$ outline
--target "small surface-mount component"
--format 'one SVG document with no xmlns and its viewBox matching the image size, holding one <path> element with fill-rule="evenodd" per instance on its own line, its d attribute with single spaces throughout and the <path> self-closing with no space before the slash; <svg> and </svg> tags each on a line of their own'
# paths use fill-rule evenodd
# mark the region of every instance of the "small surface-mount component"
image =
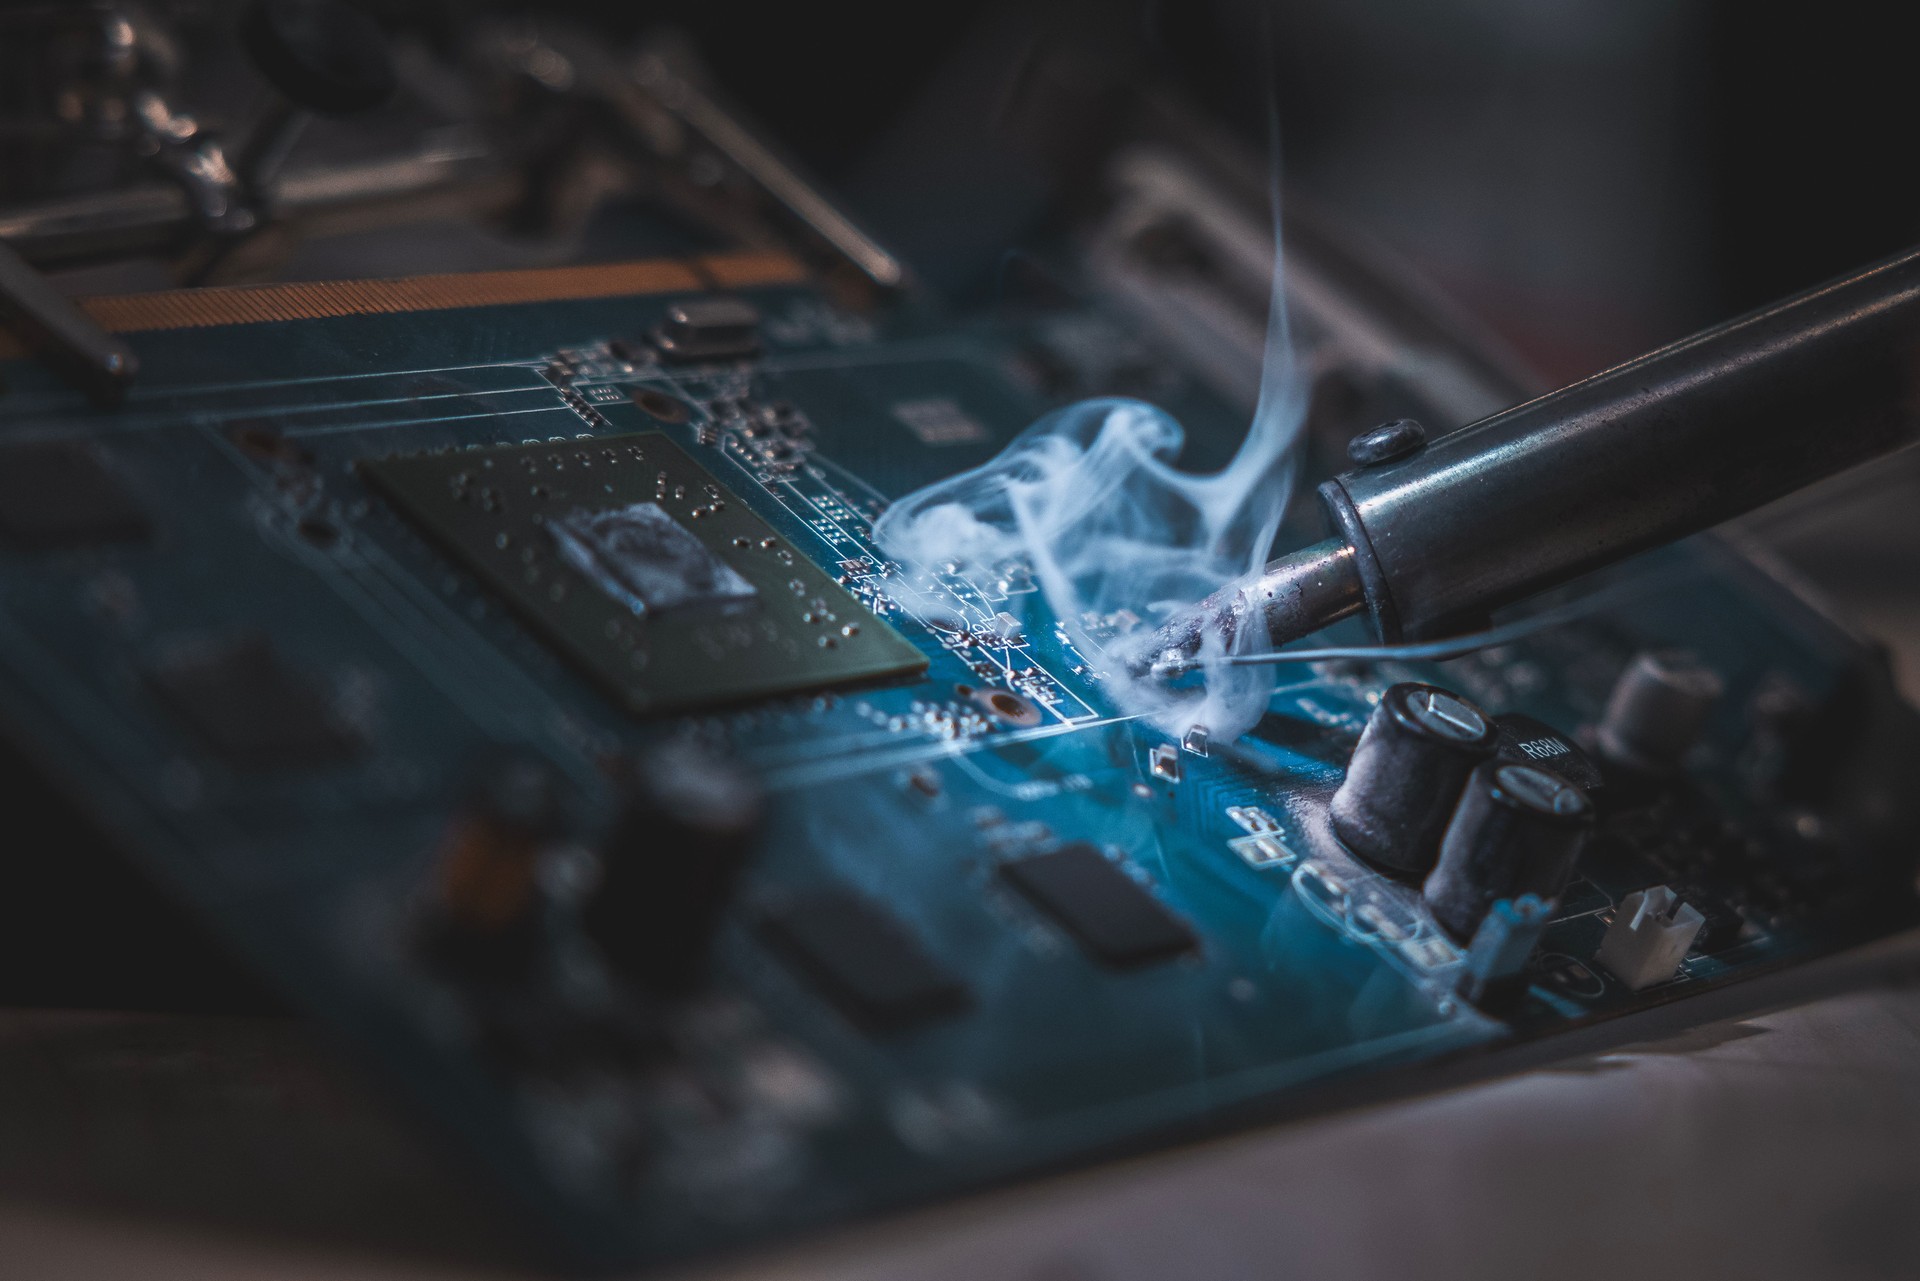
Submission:
<svg viewBox="0 0 1920 1281">
<path fill-rule="evenodd" d="M 1252 834 L 1230 839 L 1228 845 L 1248 865 L 1257 869 L 1288 866 L 1298 859 L 1297 853 L 1277 834 L 1269 832 L 1260 834 Z"/>
<path fill-rule="evenodd" d="M 1291 866 L 1298 858 L 1298 852 L 1288 844 L 1281 834 L 1281 824 L 1270 812 L 1260 806 L 1237 805 L 1225 807 L 1225 815 L 1248 835 L 1229 839 L 1228 845 L 1248 865 L 1257 869 L 1264 869 Z"/>
<path fill-rule="evenodd" d="M 1280 823 L 1271 813 L 1259 806 L 1226 806 L 1225 813 L 1228 818 L 1245 831 L 1251 834 L 1260 834 L 1280 831 Z"/>
<path fill-rule="evenodd" d="M 192 641 L 173 648 L 147 671 L 148 681 L 164 703 L 197 731 L 217 755 L 239 768 L 309 768 L 339 764 L 355 755 L 361 746 L 358 738 L 336 722 L 319 690 L 301 674 L 287 667 L 264 635 L 249 633 L 236 637 Z"/>
<path fill-rule="evenodd" d="M 538 949 L 541 896 L 538 880 L 540 857 L 558 836 L 562 818 L 556 773 L 542 758 L 517 752 L 484 763 L 475 773 L 466 802 L 450 817 L 437 851 L 431 888 L 423 905 L 422 929 L 426 944 L 436 958 L 466 973 L 506 977 L 522 971 Z"/>
<path fill-rule="evenodd" d="M 1438 862 L 1423 886 L 1423 896 L 1437 921 L 1458 940 L 1470 939 L 1495 901 L 1531 894 L 1545 901 L 1559 897 L 1594 823 L 1594 807 L 1582 790 L 1556 774 L 1527 765 L 1495 760 L 1479 766 L 1470 778 L 1443 839 Z"/>
<path fill-rule="evenodd" d="M 1170 743 L 1162 743 L 1154 746 L 1149 753 L 1149 767 L 1153 776 L 1167 782 L 1178 783 L 1183 775 L 1178 749 Z"/>
<path fill-rule="evenodd" d="M 760 313 L 755 307 L 741 299 L 717 296 L 691 299 L 669 306 L 664 322 L 650 334 L 654 343 L 666 360 L 679 363 L 740 359 L 754 356 L 760 349 Z"/>
<path fill-rule="evenodd" d="M 0 448 L 0 547 L 10 546 L 34 552 L 141 540 L 150 534 L 150 521 L 144 510 L 90 447 L 75 443 L 30 443 Z"/>
<path fill-rule="evenodd" d="M 1524 990 L 1526 966 L 1551 917 L 1553 902 L 1529 893 L 1495 901 L 1476 927 L 1468 947 L 1465 967 L 1457 989 L 1465 999 L 1483 1008 L 1499 1009 L 1510 1005 Z"/>
<path fill-rule="evenodd" d="M 766 939 L 854 1021 L 872 1031 L 892 1031 L 965 1010 L 969 1000 L 966 988 L 931 958 L 907 928 L 874 902 L 855 892 L 835 889 L 810 892 L 786 902 L 766 914 L 759 927 Z"/>
<path fill-rule="evenodd" d="M 1594 959 L 1635 992 L 1673 977 L 1704 923 L 1702 912 L 1680 900 L 1669 887 L 1662 885 L 1628 894 L 1619 905 Z"/>
<path fill-rule="evenodd" d="M 1671 651 L 1645 651 L 1636 655 L 1614 686 L 1596 736 L 1602 753 L 1610 761 L 1644 773 L 1665 774 L 1679 770 L 1687 753 L 1699 739 L 1724 687 L 1717 672 L 1687 654 Z"/>
<path fill-rule="evenodd" d="M 999 611 L 988 620 L 984 628 L 985 633 L 1002 645 L 1017 646 L 1026 644 L 1027 636 L 1024 626 L 1018 618 L 1006 611 Z"/>
<path fill-rule="evenodd" d="M 704 975 L 709 944 L 740 872 L 757 843 L 766 810 L 764 794 L 756 780 L 732 763 L 683 744 L 658 748 L 644 756 L 633 770 L 623 810 L 600 849 L 601 876 L 582 912 L 583 925 L 610 962 L 628 981 L 658 996 L 680 996 L 696 988 Z"/>
<path fill-rule="evenodd" d="M 1186 924 L 1167 910 L 1149 891 L 1089 843 L 1073 843 L 1053 851 L 1003 863 L 999 870 L 1006 880 L 1071 933 L 1094 959 L 1109 966 L 1142 965 L 1190 952 L 1197 943 Z"/>
<path fill-rule="evenodd" d="M 1432 868 L 1443 835 L 1468 776 L 1478 763 L 1493 755 L 1499 732 L 1489 715 L 1459 695 L 1431 685 L 1404 682 L 1386 689 L 1373 711 L 1350 760 L 1346 777 L 1332 800 L 1330 816 L 1334 832 L 1349 849 L 1381 868 L 1405 875 L 1422 875 Z"/>
<path fill-rule="evenodd" d="M 920 672 L 926 657 L 815 565 L 792 552 L 766 523 L 662 433 L 640 434 L 366 460 L 361 472 L 410 519 L 635 712 L 651 714 Z"/>
</svg>

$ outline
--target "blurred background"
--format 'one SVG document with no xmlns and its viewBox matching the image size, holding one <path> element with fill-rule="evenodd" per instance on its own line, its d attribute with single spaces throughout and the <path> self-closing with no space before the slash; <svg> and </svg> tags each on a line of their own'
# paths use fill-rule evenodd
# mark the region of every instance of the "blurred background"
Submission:
<svg viewBox="0 0 1920 1281">
<path fill-rule="evenodd" d="M 524 97 L 474 107 L 477 82 L 450 83 L 482 29 L 516 22 L 579 27 L 612 46 L 671 29 L 685 38 L 726 96 L 935 281 L 960 292 L 987 287 L 1000 254 L 1042 241 L 1078 199 L 1073 153 L 1095 150 L 1128 97 L 1165 92 L 1264 156 L 1269 108 L 1278 105 L 1286 196 L 1379 240 L 1494 326 L 1548 381 L 1563 381 L 1901 248 L 1920 236 L 1920 178 L 1901 145 L 1914 113 L 1902 23 L 1883 6 L 1843 3 L 1790 12 L 1714 0 L 1393 0 L 1359 7 L 1319 0 L 1045 0 L 1029 4 L 931 0 L 907 10 L 875 0 L 829 0 L 801 6 L 727 0 L 680 6 L 564 2 L 534 6 L 402 2 L 365 6 L 399 42 L 402 98 L 391 110 L 326 123 L 303 147 L 325 151 L 330 133 L 398 135 L 435 117 L 447 138 L 495 111 L 538 112 Z M 93 188 L 132 162 L 75 146 L 122 130 L 128 90 L 157 84 L 208 128 L 243 131 L 257 108 L 263 80 L 232 38 L 236 4 L 53 5 L 0 3 L 10 65 L 0 88 L 0 156 L 8 201 Z M 137 22 L 124 37 L 143 67 L 100 66 L 103 14 Z M 485 257 L 480 234 L 415 250 L 446 260 Z M 536 215 L 520 207 L 516 230 L 531 232 Z M 279 276 L 318 269 L 284 262 Z"/>
<path fill-rule="evenodd" d="M 1100 97 L 1168 83 L 1253 149 L 1266 150 L 1268 106 L 1278 102 L 1285 195 L 1378 239 L 1490 323 L 1550 381 L 1563 382 L 1905 247 L 1920 238 L 1920 171 L 1901 157 L 1915 113 L 1902 23 L 1883 6 L 1839 3 L 1812 12 L 1712 1 L 1396 0 L 1359 6 L 1320 0 L 1081 0 L 1065 3 L 887 5 L 873 0 L 788 6 L 713 0 L 670 13 L 645 6 L 583 6 L 586 15 L 640 32 L 663 16 L 690 34 L 727 91 L 912 258 L 957 254 L 955 222 L 971 222 L 988 255 L 1041 237 L 1056 203 L 1071 201 L 1056 154 L 1066 138 L 1098 132 Z M 995 237 L 947 202 L 971 189 L 1003 202 Z M 977 262 L 940 268 L 957 285 Z M 1027 204 L 1011 202 L 1023 178 Z"/>
</svg>

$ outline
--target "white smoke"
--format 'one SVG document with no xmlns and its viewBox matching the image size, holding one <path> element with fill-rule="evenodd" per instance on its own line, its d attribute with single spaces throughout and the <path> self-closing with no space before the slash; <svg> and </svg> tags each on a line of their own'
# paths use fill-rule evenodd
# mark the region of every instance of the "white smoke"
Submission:
<svg viewBox="0 0 1920 1281">
<path fill-rule="evenodd" d="M 1143 622 L 1131 639 L 1136 646 L 1167 616 L 1265 563 L 1292 490 L 1308 392 L 1291 342 L 1277 239 L 1260 396 L 1248 434 L 1230 464 L 1214 474 L 1189 473 L 1173 466 L 1184 439 L 1184 428 L 1165 411 L 1139 400 L 1112 398 L 1083 401 L 1046 415 L 987 464 L 917 491 L 892 505 L 874 526 L 878 546 L 902 565 L 924 569 L 952 566 L 974 581 L 991 581 L 1011 563 L 1028 564 L 1051 609 L 1080 650 L 1099 661 L 1105 688 L 1124 713 L 1143 715 L 1177 738 L 1199 725 L 1215 740 L 1232 740 L 1260 720 L 1272 687 L 1271 674 L 1257 667 L 1204 666 L 1199 683 L 1171 688 L 1152 678 L 1130 676 L 1121 658 L 1129 637 L 1106 639 L 1111 619 L 1125 611 Z M 1242 628 L 1231 649 L 1244 654 L 1269 647 L 1261 628 Z M 1219 656 L 1223 642 L 1210 634 L 1200 660 Z"/>
</svg>

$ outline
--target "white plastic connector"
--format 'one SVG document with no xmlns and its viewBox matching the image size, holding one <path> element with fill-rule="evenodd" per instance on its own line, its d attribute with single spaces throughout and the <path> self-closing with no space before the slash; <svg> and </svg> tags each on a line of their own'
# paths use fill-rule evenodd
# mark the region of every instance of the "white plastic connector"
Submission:
<svg viewBox="0 0 1920 1281">
<path fill-rule="evenodd" d="M 1669 887 L 1662 885 L 1628 894 L 1618 907 L 1595 959 L 1635 992 L 1673 977 L 1704 923 L 1702 912 L 1680 900 Z"/>
</svg>

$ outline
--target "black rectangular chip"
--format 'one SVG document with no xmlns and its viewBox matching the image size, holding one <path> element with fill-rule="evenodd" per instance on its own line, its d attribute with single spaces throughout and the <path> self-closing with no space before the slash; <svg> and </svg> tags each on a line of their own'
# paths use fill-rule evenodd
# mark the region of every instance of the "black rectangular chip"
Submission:
<svg viewBox="0 0 1920 1281">
<path fill-rule="evenodd" d="M 1047 853 L 1003 863 L 999 872 L 1016 888 L 1069 931 L 1094 959 L 1109 966 L 1134 966 L 1165 959 L 1193 950 L 1197 940 L 1185 924 L 1165 909 L 1155 897 L 1091 844 L 1075 843 Z"/>
<path fill-rule="evenodd" d="M 901 923 L 863 895 L 841 889 L 812 892 L 781 905 L 762 920 L 763 935 L 854 1021 L 872 1030 L 891 1030 L 962 1010 L 969 1003 L 966 987 L 939 967 Z"/>
<path fill-rule="evenodd" d="M 362 743 L 334 720 L 321 691 L 303 676 L 285 665 L 264 635 L 250 632 L 233 637 L 199 639 L 177 646 L 146 673 L 150 684 L 169 707 L 198 731 L 217 755 L 242 768 L 311 768 L 340 764 L 358 753 Z"/>
<path fill-rule="evenodd" d="M 441 549 L 495 591 L 585 672 L 635 714 L 652 715 L 921 674 L 929 658 L 775 530 L 701 462 L 662 433 L 649 432 L 556 442 L 535 442 L 362 460 L 360 472 Z"/>
<path fill-rule="evenodd" d="M 84 444 L 58 442 L 11 445 L 0 451 L 0 542 L 35 552 L 139 540 L 151 532 L 147 514 L 100 459 Z"/>
</svg>

